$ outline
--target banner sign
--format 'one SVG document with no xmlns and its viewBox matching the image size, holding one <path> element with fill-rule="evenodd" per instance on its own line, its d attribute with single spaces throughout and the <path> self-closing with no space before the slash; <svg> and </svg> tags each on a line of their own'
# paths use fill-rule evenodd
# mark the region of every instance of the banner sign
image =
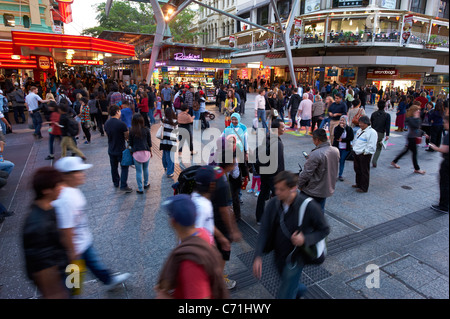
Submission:
<svg viewBox="0 0 450 319">
<path fill-rule="evenodd" d="M 331 77 L 333 76 L 337 76 L 338 74 L 338 69 L 328 69 L 327 76 Z"/>
<path fill-rule="evenodd" d="M 301 73 L 309 72 L 309 67 L 294 67 L 294 72 L 303 72 Z M 290 72 L 289 67 L 285 67 L 285 72 Z"/>
<path fill-rule="evenodd" d="M 174 53 L 174 60 L 181 61 L 194 61 L 203 62 L 203 59 L 202 59 L 200 54 L 194 54 L 190 53 L 186 55 L 182 52 L 178 52 L 180 53 Z"/>
<path fill-rule="evenodd" d="M 230 47 L 234 47 L 235 45 L 235 37 L 234 35 L 230 35 L 229 38 L 229 45 Z"/>
<path fill-rule="evenodd" d="M 406 15 L 404 18 L 404 22 L 402 38 L 401 41 L 403 42 L 400 44 L 405 45 L 409 43 L 409 41 L 413 24 L 413 16 L 412 14 L 410 15 Z"/>
<path fill-rule="evenodd" d="M 305 14 L 306 14 L 320 10 L 320 6 L 321 0 L 305 0 Z"/>
</svg>

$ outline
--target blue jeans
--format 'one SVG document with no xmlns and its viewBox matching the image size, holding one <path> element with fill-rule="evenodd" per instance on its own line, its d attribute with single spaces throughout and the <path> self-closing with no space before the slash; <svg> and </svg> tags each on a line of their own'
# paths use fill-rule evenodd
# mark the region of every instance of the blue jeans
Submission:
<svg viewBox="0 0 450 319">
<path fill-rule="evenodd" d="M 35 130 L 34 134 L 38 136 L 42 136 L 41 131 L 42 121 L 42 117 L 40 113 L 41 112 L 36 111 L 31 114 L 32 120 Z"/>
<path fill-rule="evenodd" d="M 258 108 L 257 113 L 257 117 L 261 119 L 262 124 L 263 128 L 267 129 L 265 130 L 267 131 L 269 130 L 266 120 L 266 111 L 264 110 L 259 110 Z"/>
<path fill-rule="evenodd" d="M 149 163 L 149 159 L 147 162 L 141 163 L 137 161 L 134 158 L 134 163 L 136 170 L 136 178 L 138 189 L 139 191 L 143 191 L 142 174 L 144 177 L 144 185 L 148 185 L 149 173 L 148 169 Z"/>
<path fill-rule="evenodd" d="M 154 112 L 155 108 L 149 108 L 149 110 L 148 115 L 150 120 L 150 124 L 154 124 L 156 122 L 154 116 Z"/>
<path fill-rule="evenodd" d="M 174 153 L 169 150 L 163 150 L 162 161 L 163 167 L 167 170 L 166 173 L 168 175 L 172 175 L 174 172 Z"/>
<path fill-rule="evenodd" d="M 371 93 L 371 104 L 375 104 L 376 98 L 376 94 L 375 93 Z"/>
<path fill-rule="evenodd" d="M 6 135 L 6 124 L 2 121 L 0 121 L 1 128 L 3 135 Z"/>
<path fill-rule="evenodd" d="M 61 143 L 61 136 L 59 135 L 54 135 L 50 133 L 49 134 L 49 149 L 50 155 L 54 155 L 54 142 L 55 138 L 58 138 Z"/>
<path fill-rule="evenodd" d="M 128 172 L 129 166 L 124 166 L 120 165 L 121 167 L 121 174 L 119 177 L 118 166 L 121 162 L 122 158 L 122 154 L 117 155 L 115 154 L 109 154 L 110 159 L 111 171 L 112 179 L 115 187 L 119 187 L 119 181 L 120 183 L 120 188 L 123 189 L 127 188 L 128 184 L 127 186 Z"/>
<path fill-rule="evenodd" d="M 200 121 L 200 110 L 196 111 L 193 111 L 194 117 L 194 129 L 198 130 L 199 125 Z"/>
<path fill-rule="evenodd" d="M 330 119 L 331 118 L 327 117 L 323 119 L 319 127 L 320 129 L 324 127 L 327 122 L 329 127 L 330 123 Z"/>
<path fill-rule="evenodd" d="M 306 292 L 306 286 L 300 282 L 301 274 L 304 266 L 288 263 L 284 267 L 281 276 L 281 281 L 279 290 L 277 295 L 277 299 L 295 299 L 299 293 L 300 296 Z"/>
<path fill-rule="evenodd" d="M 15 165 L 11 162 L 7 160 L 3 160 L 5 161 L 0 162 L 0 170 L 3 171 L 8 172 L 6 173 L 11 174 L 12 171 Z"/>
<path fill-rule="evenodd" d="M 111 281 L 111 276 L 110 272 L 103 264 L 98 256 L 96 251 L 93 247 L 92 244 L 82 255 L 82 259 L 84 259 L 86 263 L 86 267 L 90 269 L 93 274 L 101 281 L 105 284 L 109 284 Z"/>
<path fill-rule="evenodd" d="M 348 155 L 351 152 L 343 149 L 339 149 L 340 154 L 339 171 L 339 177 L 342 177 L 345 165 L 345 160 Z"/>
</svg>

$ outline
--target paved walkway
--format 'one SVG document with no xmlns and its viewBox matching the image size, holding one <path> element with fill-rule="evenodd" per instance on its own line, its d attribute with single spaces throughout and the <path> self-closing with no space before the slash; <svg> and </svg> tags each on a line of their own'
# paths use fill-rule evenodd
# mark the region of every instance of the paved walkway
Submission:
<svg viewBox="0 0 450 319">
<path fill-rule="evenodd" d="M 405 133 L 392 132 L 388 149 L 382 151 L 377 168 L 372 169 L 369 193 L 357 194 L 351 186 L 354 180 L 353 162 L 347 162 L 344 173 L 345 181 L 337 183 L 335 195 L 326 202 L 326 215 L 331 228 L 328 244 L 329 254 L 323 265 L 306 267 L 302 279 L 309 288 L 308 298 L 350 298 L 354 299 L 409 298 L 449 298 L 449 248 L 448 215 L 437 213 L 428 208 L 438 200 L 438 171 L 441 155 L 419 150 L 419 163 L 428 173 L 423 176 L 414 174 L 410 155 L 399 161 L 400 171 L 388 165 L 405 144 Z M 173 193 L 170 185 L 175 181 L 164 176 L 159 151 L 155 151 L 150 166 L 150 190 L 145 194 L 124 194 L 114 188 L 111 181 L 106 138 L 94 131 L 91 144 L 79 146 L 94 166 L 88 173 L 87 183 L 82 189 L 87 198 L 90 227 L 94 235 L 94 244 L 104 262 L 114 272 L 131 272 L 132 278 L 111 292 L 105 292 L 101 284 L 88 272 L 81 298 L 155 298 L 153 288 L 165 259 L 176 244 L 176 238 L 168 223 L 167 215 L 160 209 L 161 202 Z M 0 190 L 0 201 L 7 207 L 16 211 L 16 215 L 8 218 L 0 226 L 0 298 L 39 298 L 35 287 L 27 280 L 24 270 L 21 242 L 21 228 L 33 196 L 29 186 L 30 176 L 36 168 L 53 164 L 43 159 L 48 155 L 48 138 L 46 133 L 43 140 L 35 141 L 26 125 L 18 125 L 15 129 L 16 134 L 8 134 L 5 156 L 16 164 L 7 186 Z M 251 275 L 251 264 L 258 231 L 254 215 L 256 196 L 243 192 L 242 219 L 239 225 L 245 239 L 239 243 L 233 243 L 231 259 L 225 268 L 230 277 L 238 281 L 231 298 L 255 299 L 274 298 L 278 285 L 278 277 L 273 267 L 271 254 L 264 258 L 262 280 L 258 281 Z M 285 147 L 286 169 L 298 172 L 298 163 L 305 164 L 300 151 L 309 151 L 315 147 L 310 136 L 297 136 L 290 131 L 282 137 Z M 253 117 L 254 94 L 250 94 L 243 121 L 250 128 Z M 366 283 L 378 275 L 380 288 L 368 288 Z M 223 117 L 217 115 L 211 126 L 224 129 Z M 136 190 L 135 172 L 130 168 L 129 183 Z M 375 265 L 379 272 L 369 273 Z M 154 137 L 158 125 L 151 128 Z M 181 169 L 177 164 L 175 178 Z M 373 107 L 369 106 L 366 112 L 371 113 Z M 182 167 L 191 165 L 185 162 Z M 57 146 L 57 158 L 60 150 Z"/>
</svg>

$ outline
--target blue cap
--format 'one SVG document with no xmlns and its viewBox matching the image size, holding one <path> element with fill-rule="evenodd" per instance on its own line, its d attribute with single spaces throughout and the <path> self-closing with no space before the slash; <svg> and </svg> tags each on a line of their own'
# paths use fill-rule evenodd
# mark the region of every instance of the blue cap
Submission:
<svg viewBox="0 0 450 319">
<path fill-rule="evenodd" d="M 190 196 L 186 194 L 180 194 L 171 197 L 166 200 L 163 204 L 164 208 L 168 211 L 168 215 L 172 218 L 179 224 L 186 227 L 195 225 L 196 217 L 196 207 L 192 200 Z"/>
<path fill-rule="evenodd" d="M 206 165 L 199 168 L 198 169 L 195 175 L 195 181 L 197 185 L 202 186 L 209 187 L 210 183 L 214 182 L 216 174 L 214 168 L 211 166 Z"/>
</svg>

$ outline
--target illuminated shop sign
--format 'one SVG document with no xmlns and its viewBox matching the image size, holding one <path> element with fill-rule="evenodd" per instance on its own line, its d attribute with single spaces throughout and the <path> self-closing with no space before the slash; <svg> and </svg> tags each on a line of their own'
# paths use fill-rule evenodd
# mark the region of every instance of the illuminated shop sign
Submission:
<svg viewBox="0 0 450 319">
<path fill-rule="evenodd" d="M 221 59 L 207 58 L 203 58 L 203 62 L 206 63 L 218 63 L 231 64 L 231 60 L 229 59 Z"/>
<path fill-rule="evenodd" d="M 174 56 L 174 60 L 181 61 L 194 61 L 203 62 L 203 60 L 201 57 L 201 55 L 191 54 L 192 53 L 185 55 L 186 54 L 179 52 L 181 53 L 175 53 Z"/>
<path fill-rule="evenodd" d="M 104 64 L 102 60 L 81 60 L 69 59 L 65 61 L 67 61 L 67 64 L 74 65 L 102 65 Z"/>
</svg>

